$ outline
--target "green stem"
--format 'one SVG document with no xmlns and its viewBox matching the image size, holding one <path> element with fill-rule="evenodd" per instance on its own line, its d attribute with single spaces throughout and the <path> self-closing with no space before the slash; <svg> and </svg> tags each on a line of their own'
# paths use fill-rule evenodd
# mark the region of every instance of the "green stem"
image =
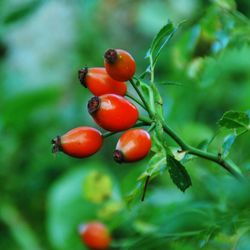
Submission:
<svg viewBox="0 0 250 250">
<path fill-rule="evenodd" d="M 166 121 L 162 121 L 163 128 L 166 133 L 180 146 L 183 151 L 187 151 L 188 154 L 195 155 L 201 157 L 201 158 L 209 160 L 216 163 L 221 166 L 225 169 L 235 177 L 240 180 L 244 179 L 243 178 L 242 174 L 235 169 L 234 164 L 234 163 L 228 160 L 223 159 L 220 154 L 215 154 L 203 151 L 199 149 L 193 147 L 187 144 L 170 128 L 169 128 L 165 122 Z"/>
<path fill-rule="evenodd" d="M 154 74 L 153 59 L 151 55 L 150 58 L 150 71 L 151 79 L 150 79 L 152 86 L 154 83 Z"/>
<path fill-rule="evenodd" d="M 151 110 L 150 105 L 149 107 L 148 103 L 144 97 L 142 93 L 136 84 L 133 80 L 132 78 L 131 80 L 129 80 L 131 84 L 137 93 L 144 105 L 146 109 L 149 114 L 149 115 L 152 119 L 154 116 L 153 112 Z"/>
<path fill-rule="evenodd" d="M 122 132 L 124 131 L 115 131 L 113 132 L 107 132 L 102 135 L 104 139 L 105 138 L 106 138 L 118 133 Z M 133 126 L 133 128 L 145 126 L 149 126 L 151 124 L 148 122 L 139 122 Z"/>
<path fill-rule="evenodd" d="M 152 122 L 152 123 L 148 129 L 147 130 L 149 134 L 156 126 L 155 122 Z"/>
<path fill-rule="evenodd" d="M 152 120 L 147 117 L 143 116 L 139 116 L 138 119 L 140 121 L 141 121 L 146 125 L 151 125 L 152 124 Z"/>
<path fill-rule="evenodd" d="M 127 98 L 128 97 L 134 101 L 138 104 L 144 109 L 147 110 L 141 101 L 128 92 L 126 94 Z"/>
<path fill-rule="evenodd" d="M 164 132 L 168 134 L 181 148 L 182 150 L 187 152 L 189 154 L 199 156 L 199 157 L 216 163 L 222 167 L 238 179 L 242 181 L 243 177 L 237 166 L 229 159 L 227 160 L 222 158 L 221 154 L 215 154 L 200 150 L 200 149 L 195 148 L 184 142 L 184 140 L 180 137 L 169 127 L 168 126 L 165 121 L 162 114 L 156 116 L 146 101 L 141 91 L 137 86 L 135 82 L 131 79 L 130 81 L 144 105 L 147 110 L 149 115 L 152 120 L 151 120 L 147 118 L 141 117 L 138 119 L 146 123 L 145 124 L 149 125 L 157 119 L 162 125 Z M 154 79 L 154 75 L 151 75 L 151 83 L 157 90 L 157 87 L 153 84 L 152 79 Z M 162 105 L 161 101 L 158 105 Z M 160 93 L 156 91 L 155 91 L 155 93 Z M 161 107 L 159 110 L 161 111 Z M 156 113 L 159 114 L 159 112 Z"/>
</svg>

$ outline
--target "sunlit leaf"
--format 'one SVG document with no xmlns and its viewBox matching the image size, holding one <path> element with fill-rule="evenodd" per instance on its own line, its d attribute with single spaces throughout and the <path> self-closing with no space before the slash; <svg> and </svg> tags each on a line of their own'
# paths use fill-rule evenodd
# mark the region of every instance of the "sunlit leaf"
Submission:
<svg viewBox="0 0 250 250">
<path fill-rule="evenodd" d="M 244 112 L 230 111 L 225 112 L 222 117 L 219 121 L 219 125 L 224 128 L 231 129 L 243 128 L 248 129 L 250 122 L 248 114 Z"/>
<path fill-rule="evenodd" d="M 178 29 L 172 24 L 174 23 L 170 22 L 169 23 L 162 27 L 162 28 L 157 34 L 154 38 L 152 43 L 148 51 L 147 50 L 146 58 L 150 58 L 151 63 L 151 69 L 153 68 L 156 63 L 159 56 L 163 48 L 169 41 L 176 31 Z"/>
</svg>

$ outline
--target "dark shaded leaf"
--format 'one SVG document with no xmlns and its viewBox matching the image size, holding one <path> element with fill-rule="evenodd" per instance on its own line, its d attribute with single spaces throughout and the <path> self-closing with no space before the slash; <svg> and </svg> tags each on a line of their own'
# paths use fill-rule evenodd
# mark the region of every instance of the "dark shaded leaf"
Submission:
<svg viewBox="0 0 250 250">
<path fill-rule="evenodd" d="M 180 190 L 184 192 L 186 189 L 192 185 L 190 176 L 183 165 L 173 157 L 169 155 L 167 157 L 167 162 L 170 176 L 173 182 Z"/>
</svg>

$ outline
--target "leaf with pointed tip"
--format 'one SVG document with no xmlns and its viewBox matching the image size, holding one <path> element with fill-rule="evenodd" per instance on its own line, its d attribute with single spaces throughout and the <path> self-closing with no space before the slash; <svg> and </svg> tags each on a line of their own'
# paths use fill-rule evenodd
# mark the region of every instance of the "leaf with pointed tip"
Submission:
<svg viewBox="0 0 250 250">
<path fill-rule="evenodd" d="M 189 187 L 192 185 L 191 179 L 188 173 L 183 165 L 172 156 L 168 155 L 167 158 L 167 162 L 170 176 L 174 184 L 183 192 Z"/>
<path fill-rule="evenodd" d="M 154 38 L 150 47 L 146 54 L 146 57 L 144 58 L 151 58 L 151 66 L 150 64 L 151 69 L 153 69 L 161 52 L 161 51 L 163 48 L 169 41 L 172 37 L 176 31 L 177 29 L 173 24 L 172 22 L 169 22 L 165 25 L 164 25 Z"/>
</svg>

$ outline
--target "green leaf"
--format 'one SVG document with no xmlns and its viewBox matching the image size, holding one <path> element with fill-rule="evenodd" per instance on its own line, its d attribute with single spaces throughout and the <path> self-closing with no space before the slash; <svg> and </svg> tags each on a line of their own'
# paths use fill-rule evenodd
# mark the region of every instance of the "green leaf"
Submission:
<svg viewBox="0 0 250 250">
<path fill-rule="evenodd" d="M 129 193 L 130 194 L 126 196 L 125 200 L 127 205 L 130 206 L 134 199 L 141 193 L 142 187 L 142 181 L 139 181 L 136 185 L 136 187 Z"/>
<path fill-rule="evenodd" d="M 180 190 L 184 192 L 186 189 L 192 185 L 190 176 L 183 165 L 173 157 L 169 155 L 168 154 L 167 160 L 169 172 L 171 178 L 173 182 Z"/>
<path fill-rule="evenodd" d="M 137 81 L 138 88 L 139 86 L 143 94 L 144 98 L 146 98 L 146 100 L 147 100 L 149 104 L 152 109 L 154 108 L 154 98 L 153 91 L 150 86 L 146 83 L 140 80 Z"/>
<path fill-rule="evenodd" d="M 159 139 L 155 130 L 154 131 L 153 130 L 151 134 L 152 144 L 151 151 L 155 153 L 157 153 L 163 149 L 164 149 L 164 145 L 162 143 Z"/>
<path fill-rule="evenodd" d="M 161 151 L 161 152 L 154 154 L 150 160 L 146 169 L 139 177 L 138 180 L 141 180 L 150 175 L 151 179 L 155 177 L 161 173 L 165 169 L 167 165 L 166 164 L 166 158 L 165 151 Z"/>
<path fill-rule="evenodd" d="M 233 134 L 228 135 L 224 140 L 222 147 L 223 150 L 222 155 L 223 157 L 227 157 L 232 146 L 237 136 L 234 132 Z"/>
<path fill-rule="evenodd" d="M 13 12 L 8 13 L 6 17 L 5 15 L 4 22 L 4 23 L 8 24 L 11 23 L 22 20 L 22 19 L 27 17 L 36 11 L 42 2 L 37 0 L 35 1 L 31 1 L 30 3 L 24 4 L 18 8 L 13 8 L 15 9 L 11 11 Z"/>
<path fill-rule="evenodd" d="M 187 154 L 187 151 L 183 151 L 179 149 L 181 148 L 177 147 L 169 147 L 171 153 L 174 157 L 176 160 L 181 161 L 184 159 Z"/>
<path fill-rule="evenodd" d="M 153 69 L 156 63 L 161 51 L 163 48 L 169 41 L 175 32 L 176 32 L 177 28 L 175 27 L 171 21 L 164 26 L 162 28 L 157 34 L 154 38 L 150 47 L 148 51 L 147 50 L 146 58 L 150 58 L 151 63 L 150 64 L 151 69 Z"/>
<path fill-rule="evenodd" d="M 249 129 L 250 123 L 249 117 L 247 113 L 245 112 L 229 111 L 225 113 L 224 113 L 222 117 L 218 122 L 221 127 L 229 129 L 235 129 L 242 128 Z"/>
</svg>

